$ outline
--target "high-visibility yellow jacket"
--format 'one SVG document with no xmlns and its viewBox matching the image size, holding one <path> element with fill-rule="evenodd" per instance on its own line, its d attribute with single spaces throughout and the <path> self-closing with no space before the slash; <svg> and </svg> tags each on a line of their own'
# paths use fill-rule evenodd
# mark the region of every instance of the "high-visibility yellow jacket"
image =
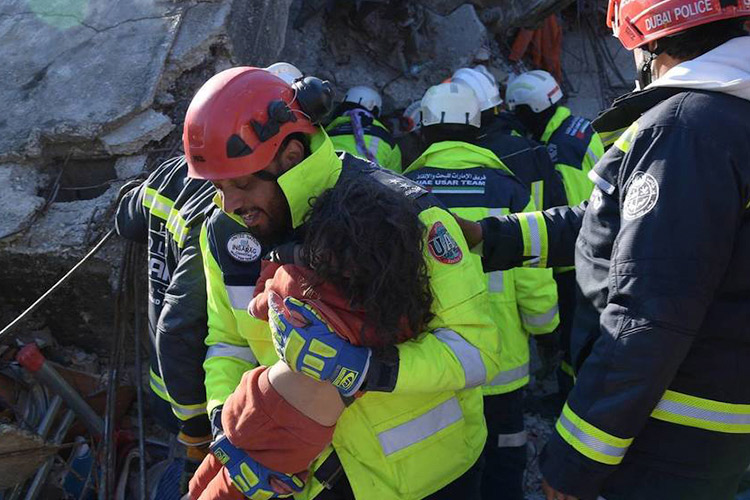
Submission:
<svg viewBox="0 0 750 500">
<path fill-rule="evenodd" d="M 513 212 L 532 211 L 535 207 L 530 200 L 529 191 L 491 151 L 465 142 L 446 141 L 432 144 L 405 172 L 406 176 L 431 191 L 454 213 L 469 220 L 480 220 L 488 216 L 503 215 Z M 519 268 L 505 271 L 495 271 L 485 275 L 485 282 L 489 291 L 492 317 L 499 329 L 501 370 L 484 388 L 484 393 L 490 395 L 510 392 L 527 384 L 529 380 L 529 335 L 551 333 L 559 324 L 556 285 L 550 269 Z M 477 255 L 471 255 L 478 261 L 482 259 Z"/>
<path fill-rule="evenodd" d="M 381 166 L 397 173 L 402 173 L 402 159 L 400 149 L 388 129 L 374 117 L 370 123 L 363 123 L 363 137 L 365 145 L 376 162 Z M 354 134 L 351 118 L 347 116 L 339 116 L 326 127 L 326 131 L 334 145 L 335 150 L 349 153 L 359 157 L 366 157 L 366 153 L 359 150 Z"/>
<path fill-rule="evenodd" d="M 422 210 L 419 217 L 425 225 L 425 257 L 430 275 L 434 317 L 426 331 L 413 340 L 398 345 L 392 384 L 366 393 L 344 411 L 338 422 L 332 443 L 357 498 L 398 499 L 418 499 L 431 494 L 458 478 L 477 461 L 486 439 L 481 386 L 492 380 L 499 371 L 499 337 L 488 311 L 488 294 L 479 261 L 471 256 L 456 220 L 445 210 L 438 207 L 429 193 L 405 178 L 349 155 L 336 156 L 331 139 L 321 130 L 311 138 L 311 155 L 277 179 L 289 205 L 294 229 L 300 227 L 309 208 L 309 199 L 336 185 L 341 176 L 368 176 L 414 200 Z M 263 250 L 237 218 L 225 214 L 208 219 L 201 235 L 208 289 L 209 351 L 205 364 L 209 408 L 220 406 L 238 383 L 243 372 L 259 364 L 270 365 L 277 360 L 271 344 L 270 329 L 263 323 L 253 319 L 245 312 L 258 271 L 258 258 Z M 313 477 L 299 499 L 313 498 L 323 487 Z M 326 453 L 313 465 L 313 469 L 326 457 Z"/>
<path fill-rule="evenodd" d="M 590 121 L 584 118 L 572 115 L 570 109 L 560 105 L 549 121 L 540 139 L 542 143 L 546 145 L 555 165 L 555 169 L 561 174 L 569 206 L 576 205 L 589 198 L 594 185 L 587 176 L 598 160 L 604 153 L 604 147 L 601 139 L 592 126 Z"/>
</svg>

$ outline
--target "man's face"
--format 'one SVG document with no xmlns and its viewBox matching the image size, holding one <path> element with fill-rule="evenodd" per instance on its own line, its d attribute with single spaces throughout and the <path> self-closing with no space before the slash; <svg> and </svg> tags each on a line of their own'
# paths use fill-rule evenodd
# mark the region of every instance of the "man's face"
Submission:
<svg viewBox="0 0 750 500">
<path fill-rule="evenodd" d="M 283 238 L 292 228 L 290 210 L 286 199 L 277 183 L 270 178 L 262 178 L 255 174 L 250 174 L 245 176 L 226 180 L 212 181 L 221 197 L 224 211 L 241 217 L 251 233 L 265 246 L 273 246 L 281 242 Z M 284 171 L 278 156 L 264 171 L 275 177 L 281 175 Z"/>
</svg>

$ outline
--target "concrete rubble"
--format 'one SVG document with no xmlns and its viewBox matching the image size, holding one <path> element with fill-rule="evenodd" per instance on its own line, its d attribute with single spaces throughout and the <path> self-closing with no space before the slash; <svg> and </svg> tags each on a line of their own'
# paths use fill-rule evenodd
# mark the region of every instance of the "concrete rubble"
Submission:
<svg viewBox="0 0 750 500">
<path fill-rule="evenodd" d="M 233 65 L 264 66 L 278 60 L 294 61 L 304 72 L 330 79 L 341 93 L 354 84 L 370 84 L 383 91 L 386 111 L 405 107 L 421 90 L 447 77 L 458 66 L 488 61 L 492 43 L 474 5 L 456 0 L 425 0 L 403 3 L 396 20 L 380 5 L 359 22 L 343 8 L 326 12 L 327 1 L 277 0 L 123 0 L 113 3 L 108 0 L 53 2 L 42 0 L 8 0 L 0 4 L 0 99 L 8 105 L 0 123 L 0 257 L 5 264 L 0 271 L 0 292 L 9 305 L 20 310 L 53 283 L 111 226 L 114 202 L 122 182 L 153 168 L 160 157 L 154 148 L 179 145 L 181 122 L 188 100 L 204 80 L 217 71 Z M 44 309 L 54 334 L 62 340 L 77 341 L 106 334 L 113 312 L 113 269 L 119 266 L 122 244 L 112 244 L 89 266 L 84 280 L 71 282 L 71 293 L 52 302 Z M 306 8 L 306 20 L 296 30 L 292 25 L 296 16 Z M 72 315 L 53 316 L 64 311 L 80 311 Z"/>
</svg>

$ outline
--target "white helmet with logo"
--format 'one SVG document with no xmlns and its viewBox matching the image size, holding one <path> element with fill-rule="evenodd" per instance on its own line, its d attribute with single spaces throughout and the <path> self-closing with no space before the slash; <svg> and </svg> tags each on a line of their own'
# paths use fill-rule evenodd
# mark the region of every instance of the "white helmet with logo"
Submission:
<svg viewBox="0 0 750 500">
<path fill-rule="evenodd" d="M 476 95 L 479 102 L 481 111 L 484 111 L 500 105 L 502 102 L 497 84 L 491 74 L 482 65 L 475 68 L 460 68 L 452 76 L 451 81 L 460 82 L 470 87 Z"/>
<path fill-rule="evenodd" d="M 455 124 L 468 125 L 479 128 L 481 124 L 481 111 L 476 95 L 469 86 L 458 82 L 451 82 L 440 84 L 429 88 L 423 97 L 421 103 L 421 127 L 442 124 Z"/>
<path fill-rule="evenodd" d="M 348 90 L 345 95 L 343 101 L 358 104 L 376 115 L 378 115 L 382 107 L 382 100 L 378 92 L 373 88 L 366 86 L 355 86 Z"/>
<path fill-rule="evenodd" d="M 295 66 L 286 62 L 278 62 L 269 66 L 265 69 L 283 80 L 290 85 L 299 79 L 303 77 L 303 73 Z"/>
<path fill-rule="evenodd" d="M 558 83 L 550 73 L 542 70 L 534 70 L 522 74 L 511 80 L 508 85 L 506 92 L 506 102 L 510 110 L 514 110 L 516 106 L 523 105 L 528 105 L 536 114 L 549 108 L 557 102 L 563 97 L 563 93 Z"/>
</svg>

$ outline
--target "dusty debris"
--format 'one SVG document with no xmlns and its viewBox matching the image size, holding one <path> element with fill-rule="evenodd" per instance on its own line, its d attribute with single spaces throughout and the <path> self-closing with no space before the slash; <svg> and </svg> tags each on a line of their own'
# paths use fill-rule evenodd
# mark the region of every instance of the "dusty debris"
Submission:
<svg viewBox="0 0 750 500">
<path fill-rule="evenodd" d="M 56 453 L 59 447 L 50 444 L 37 435 L 19 428 L 13 425 L 0 424 L 0 489 L 11 487 L 31 477 L 46 459 Z"/>
</svg>

